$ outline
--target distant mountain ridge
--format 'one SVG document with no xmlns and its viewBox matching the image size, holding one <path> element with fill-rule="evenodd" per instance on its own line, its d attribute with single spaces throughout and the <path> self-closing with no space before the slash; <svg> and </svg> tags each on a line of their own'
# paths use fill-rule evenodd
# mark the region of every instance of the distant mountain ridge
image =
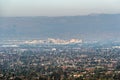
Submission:
<svg viewBox="0 0 120 80">
<path fill-rule="evenodd" d="M 113 38 L 119 38 L 120 30 L 120 14 L 99 14 L 97 15 L 76 16 L 71 16 L 53 17 L 18 17 L 0 17 L 0 37 L 3 38 L 20 38 L 18 39 L 27 38 L 50 38 L 48 37 L 55 38 L 79 38 L 92 39 L 96 39 Z"/>
</svg>

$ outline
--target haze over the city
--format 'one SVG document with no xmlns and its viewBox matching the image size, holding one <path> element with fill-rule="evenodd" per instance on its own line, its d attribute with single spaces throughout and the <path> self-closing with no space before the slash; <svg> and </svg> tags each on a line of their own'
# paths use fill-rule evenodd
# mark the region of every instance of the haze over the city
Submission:
<svg viewBox="0 0 120 80">
<path fill-rule="evenodd" d="M 120 27 L 119 29 L 120 23 L 120 4 L 119 6 L 120 0 L 0 0 L 0 35 L 1 39 L 4 38 L 12 39 L 35 38 L 41 39 L 42 38 L 58 38 L 67 39 L 76 38 L 88 40 L 109 40 L 107 39 L 114 40 L 120 40 L 119 37 L 120 31 L 119 33 Z"/>
</svg>

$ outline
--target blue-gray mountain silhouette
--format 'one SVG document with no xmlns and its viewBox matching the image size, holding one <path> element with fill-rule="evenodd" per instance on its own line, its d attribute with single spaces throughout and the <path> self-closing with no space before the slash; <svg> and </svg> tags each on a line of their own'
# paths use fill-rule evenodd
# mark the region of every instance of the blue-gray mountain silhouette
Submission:
<svg viewBox="0 0 120 80">
<path fill-rule="evenodd" d="M 81 37 L 94 39 L 92 38 L 105 38 L 107 37 L 112 38 L 119 37 L 120 31 L 120 14 L 97 14 L 99 15 L 95 15 L 77 16 L 72 16 L 54 17 L 0 17 L 0 37 L 3 38 L 38 38 L 46 38 L 50 37 L 55 38 L 67 38 L 76 37 L 80 38 Z"/>
</svg>

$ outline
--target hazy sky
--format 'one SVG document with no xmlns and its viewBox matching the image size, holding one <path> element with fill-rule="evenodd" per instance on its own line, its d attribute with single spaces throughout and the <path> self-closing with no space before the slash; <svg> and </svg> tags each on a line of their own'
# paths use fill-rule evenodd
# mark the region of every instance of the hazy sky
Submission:
<svg viewBox="0 0 120 80">
<path fill-rule="evenodd" d="M 111 14 L 116 13 L 120 13 L 120 0 L 0 0 L 0 16 L 64 16 L 68 15 L 66 16 L 73 15 L 83 15 L 97 13 L 109 13 Z"/>
</svg>

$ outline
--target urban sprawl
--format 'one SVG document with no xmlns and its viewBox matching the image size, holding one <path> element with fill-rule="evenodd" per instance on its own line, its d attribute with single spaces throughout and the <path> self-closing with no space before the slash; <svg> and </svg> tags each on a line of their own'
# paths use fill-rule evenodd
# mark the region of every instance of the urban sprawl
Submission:
<svg viewBox="0 0 120 80">
<path fill-rule="evenodd" d="M 0 80 L 120 80 L 120 42 L 116 41 L 96 42 L 98 41 L 90 42 L 85 42 L 81 40 L 77 39 L 66 40 L 54 39 L 49 39 L 47 40 L 30 40 L 24 41 L 26 40 L 19 41 L 15 40 L 11 41 L 1 41 L 0 46 Z"/>
</svg>

